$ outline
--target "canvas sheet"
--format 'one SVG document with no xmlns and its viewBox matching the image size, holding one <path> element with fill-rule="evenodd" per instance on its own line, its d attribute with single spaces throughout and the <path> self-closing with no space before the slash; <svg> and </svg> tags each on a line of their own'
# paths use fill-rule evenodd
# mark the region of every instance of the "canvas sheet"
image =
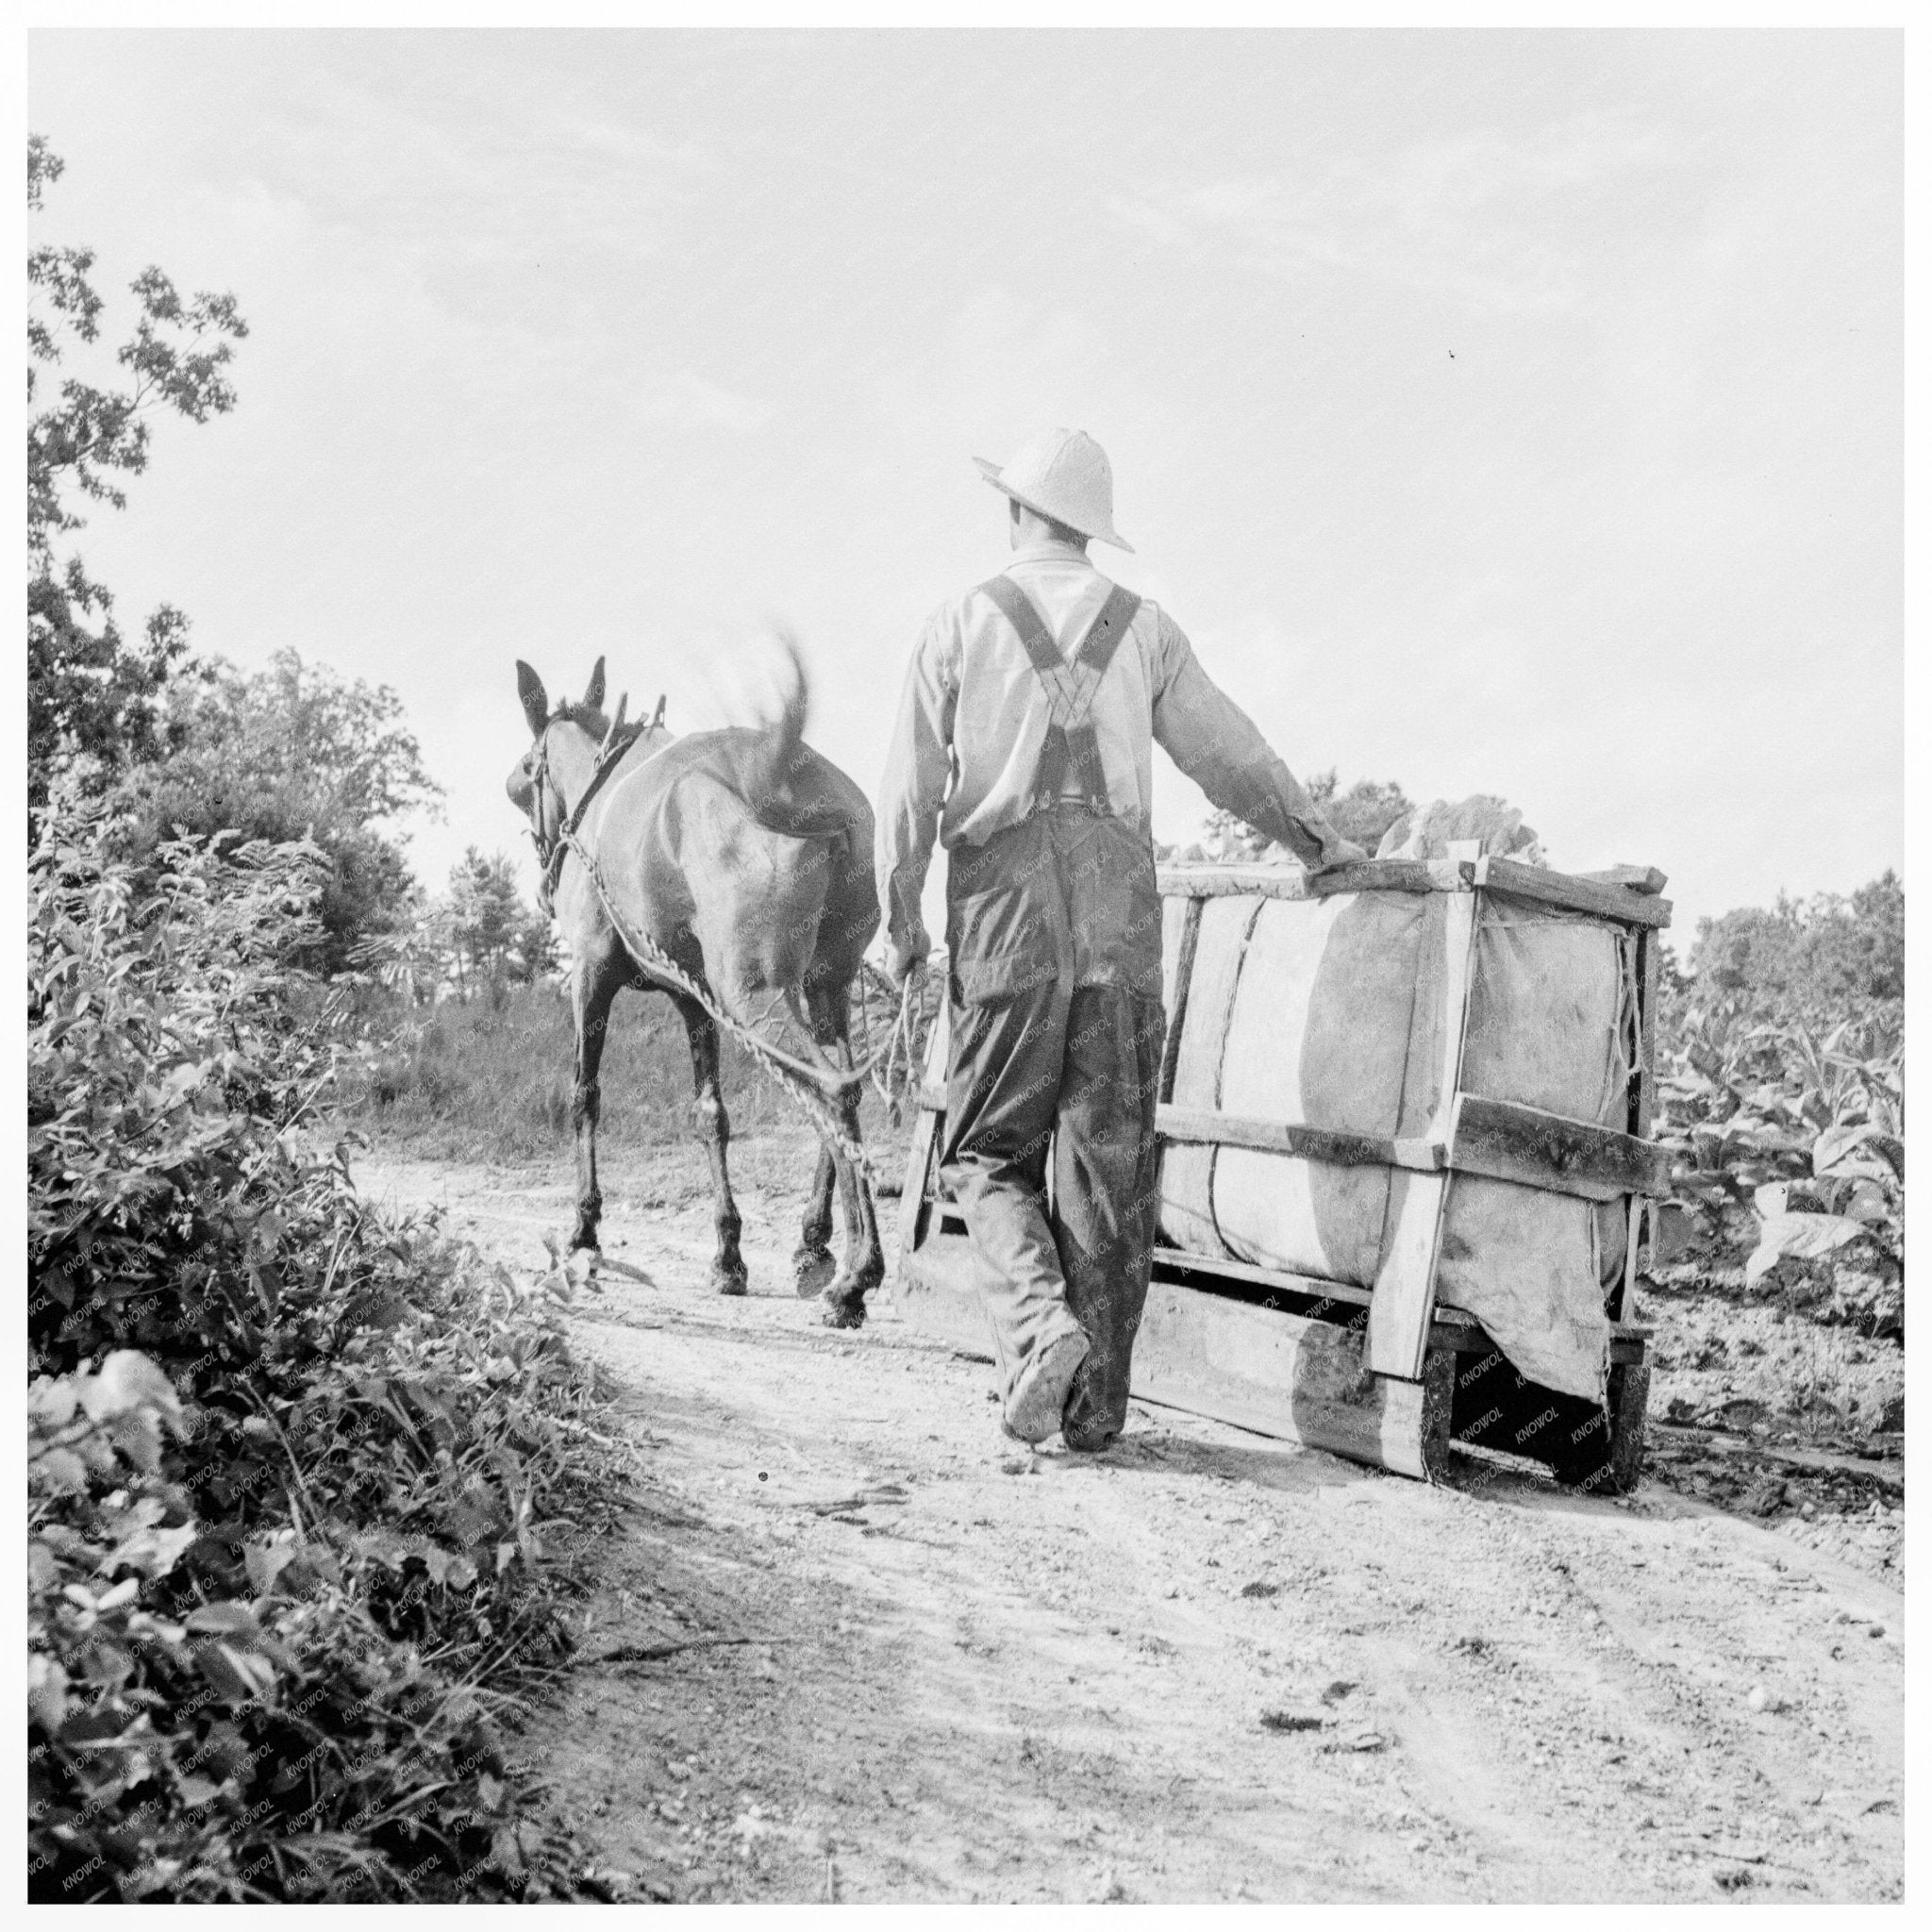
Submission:
<svg viewBox="0 0 1932 1932">
<path fill-rule="evenodd" d="M 1406 1080 L 1434 1080 L 1434 1068 L 1409 1069 L 1411 1024 L 1428 902 L 1424 895 L 1383 891 L 1302 902 L 1228 896 L 1205 903 L 1175 1066 L 1174 1105 L 1392 1138 L 1400 1131 Z M 1627 941 L 1618 932 L 1552 908 L 1522 907 L 1486 894 L 1474 958 L 1462 1090 L 1606 1124 L 1622 1125 L 1633 1010 Z M 1626 1215 L 1622 1201 L 1599 1206 L 1541 1190 L 1458 1175 L 1451 1179 L 1438 1277 L 1440 1300 L 1474 1313 L 1525 1377 L 1565 1392 L 1600 1399 L 1608 1357 L 1605 1288 L 1622 1269 Z M 1165 1152 L 1160 1238 L 1170 1245 L 1366 1288 L 1374 1286 L 1390 1229 L 1388 1169 L 1330 1164 L 1241 1149 L 1174 1145 Z M 1167 972 L 1174 972 L 1180 901 L 1168 903 Z"/>
</svg>

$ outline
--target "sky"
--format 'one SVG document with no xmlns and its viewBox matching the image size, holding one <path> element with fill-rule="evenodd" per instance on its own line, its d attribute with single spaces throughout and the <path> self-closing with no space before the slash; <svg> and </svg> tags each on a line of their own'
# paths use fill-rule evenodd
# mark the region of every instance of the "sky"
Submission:
<svg viewBox="0 0 1932 1932">
<path fill-rule="evenodd" d="M 1604 32 L 1019 33 L 119 32 L 34 34 L 28 121 L 68 163 L 33 234 L 95 248 L 110 341 L 134 274 L 157 261 L 185 289 L 232 290 L 248 323 L 234 412 L 205 426 L 164 423 L 125 512 L 96 507 L 78 546 L 130 622 L 164 600 L 191 614 L 195 648 L 258 666 L 282 646 L 398 691 L 446 798 L 442 822 L 406 826 L 418 873 L 438 888 L 466 845 L 529 853 L 502 781 L 527 745 L 513 660 L 574 693 L 604 654 L 612 690 L 691 730 L 741 715 L 772 625 L 796 629 L 814 675 L 810 740 L 875 793 L 907 656 L 932 608 L 1001 566 L 1005 507 L 973 469 L 1054 424 L 1087 428 L 1109 450 L 1127 555 L 1095 548 L 1103 569 L 1165 607 L 1296 773 L 1397 780 L 1417 800 L 1493 791 L 1521 807 L 1559 868 L 1649 863 L 1670 874 L 1682 951 L 1701 914 L 1856 886 L 1903 862 L 1901 64 L 1896 34 Z M 1157 756 L 1157 836 L 1192 836 L 1202 794 Z"/>
</svg>

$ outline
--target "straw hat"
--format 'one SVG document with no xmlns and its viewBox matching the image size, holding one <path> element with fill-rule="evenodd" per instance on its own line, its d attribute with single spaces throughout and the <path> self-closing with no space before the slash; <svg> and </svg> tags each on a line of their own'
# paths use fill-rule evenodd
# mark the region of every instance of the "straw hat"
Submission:
<svg viewBox="0 0 1932 1932">
<path fill-rule="evenodd" d="M 973 458 L 989 483 L 1026 507 L 1087 536 L 1131 553 L 1132 548 L 1112 527 L 1112 480 L 1110 463 L 1099 443 L 1084 432 L 1057 427 L 1033 439 L 1003 467 L 980 458 Z"/>
</svg>

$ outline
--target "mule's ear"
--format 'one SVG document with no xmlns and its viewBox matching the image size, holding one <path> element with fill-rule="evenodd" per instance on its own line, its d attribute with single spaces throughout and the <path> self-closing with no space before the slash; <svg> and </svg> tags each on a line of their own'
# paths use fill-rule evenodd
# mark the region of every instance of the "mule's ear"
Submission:
<svg viewBox="0 0 1932 1932">
<path fill-rule="evenodd" d="M 660 694 L 651 723 L 653 728 L 662 726 L 666 706 L 666 694 Z"/>
<path fill-rule="evenodd" d="M 519 659 L 516 664 L 519 695 L 526 719 L 534 737 L 541 734 L 548 721 L 548 703 L 542 681 L 528 664 Z"/>
<path fill-rule="evenodd" d="M 595 664 L 587 687 L 583 703 L 586 708 L 591 709 L 601 709 L 606 691 L 606 677 L 605 659 L 601 655 Z"/>
</svg>

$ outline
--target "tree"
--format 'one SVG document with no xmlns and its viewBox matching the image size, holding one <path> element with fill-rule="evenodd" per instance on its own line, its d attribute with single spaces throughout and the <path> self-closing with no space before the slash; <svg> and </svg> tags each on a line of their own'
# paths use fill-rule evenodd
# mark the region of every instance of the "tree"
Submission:
<svg viewBox="0 0 1932 1932">
<path fill-rule="evenodd" d="M 1792 1015 L 1836 1013 L 1853 1002 L 1903 1000 L 1905 969 L 1904 887 L 1890 870 L 1850 895 L 1819 894 L 1803 903 L 1780 893 L 1774 908 L 1739 908 L 1715 919 L 1701 919 L 1690 963 L 1698 983 L 1757 1002 L 1766 1002 Z"/>
<path fill-rule="evenodd" d="M 123 479 L 146 471 L 153 416 L 173 411 L 199 424 L 232 408 L 237 398 L 227 374 L 236 342 L 248 333 L 232 295 L 201 292 L 185 302 L 162 270 L 149 266 L 129 285 L 141 307 L 133 333 L 112 358 L 124 375 L 97 382 L 68 373 L 49 394 L 53 374 L 73 349 L 97 343 L 105 303 L 92 285 L 93 252 L 51 243 L 31 248 L 27 258 L 28 792 L 30 805 L 45 802 L 48 774 L 62 757 L 85 753 L 108 774 L 164 751 L 159 696 L 187 652 L 187 622 L 179 611 L 164 606 L 147 620 L 141 644 L 125 641 L 114 619 L 112 595 L 75 555 L 57 556 L 58 541 L 85 526 L 80 498 L 125 507 Z M 60 177 L 65 165 L 40 136 L 28 137 L 27 196 L 29 213 L 41 211 L 45 189 Z"/>
<path fill-rule="evenodd" d="M 558 949 L 548 916 L 523 904 L 510 860 L 501 852 L 485 857 L 473 845 L 451 871 L 448 894 L 433 900 L 419 889 L 412 891 L 403 913 L 391 929 L 372 936 L 356 948 L 354 963 L 411 1006 L 435 1002 L 451 989 L 465 1002 L 475 990 L 485 991 L 493 1008 L 503 1004 L 511 984 L 528 984 L 558 965 Z"/>
<path fill-rule="evenodd" d="M 1326 812 L 1339 833 L 1373 855 L 1387 830 L 1415 807 L 1398 783 L 1359 779 L 1345 792 L 1340 792 L 1337 771 L 1315 774 L 1308 786 L 1311 799 Z"/>
<path fill-rule="evenodd" d="M 500 855 L 486 859 L 473 844 L 450 874 L 450 896 L 459 979 L 465 978 L 464 966 L 474 967 L 477 979 L 494 990 L 502 987 L 505 959 L 512 944 L 520 906 L 514 876 L 507 858 Z"/>
<path fill-rule="evenodd" d="M 359 824 L 433 806 L 441 790 L 429 775 L 395 690 L 348 678 L 285 647 L 274 654 L 266 670 L 249 674 L 219 658 L 208 661 L 199 681 L 179 683 L 169 692 L 161 718 L 175 750 L 170 761 L 175 783 L 192 782 L 214 796 L 269 790 L 322 819 Z"/>
<path fill-rule="evenodd" d="M 125 846 L 137 854 L 152 852 L 177 828 L 203 836 L 221 830 L 276 842 L 309 835 L 328 857 L 330 867 L 318 911 L 324 937 L 308 965 L 324 973 L 343 970 L 358 944 L 408 918 L 411 880 L 402 851 L 375 824 L 433 804 L 441 790 L 429 776 L 394 690 L 343 678 L 285 648 L 264 671 L 249 675 L 217 659 L 197 679 L 175 681 L 158 708 L 158 733 L 173 749 L 124 774 L 113 788 L 113 802 L 125 817 Z"/>
<path fill-rule="evenodd" d="M 450 881 L 450 918 L 459 988 L 467 997 L 470 970 L 489 992 L 493 1004 L 500 1003 L 508 981 L 528 982 L 555 962 L 555 944 L 548 920 L 523 905 L 511 862 L 502 852 L 485 858 L 474 844 L 452 871 Z"/>
<path fill-rule="evenodd" d="M 1346 792 L 1340 792 L 1338 773 L 1333 769 L 1313 776 L 1306 785 L 1311 801 L 1323 810 L 1341 835 L 1373 854 L 1383 834 L 1400 818 L 1414 808 L 1399 784 L 1358 779 Z M 1294 863 L 1287 849 L 1271 843 L 1231 812 L 1217 808 L 1208 815 L 1197 855 L 1223 863 Z"/>
</svg>

